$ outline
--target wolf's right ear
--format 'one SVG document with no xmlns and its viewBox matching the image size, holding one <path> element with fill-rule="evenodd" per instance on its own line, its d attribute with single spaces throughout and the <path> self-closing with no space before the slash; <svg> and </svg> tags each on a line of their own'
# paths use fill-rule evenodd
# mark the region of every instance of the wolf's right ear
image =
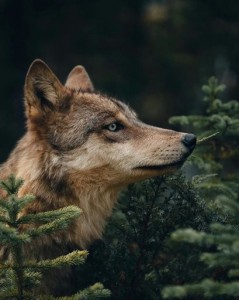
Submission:
<svg viewBox="0 0 239 300">
<path fill-rule="evenodd" d="M 31 65 L 26 76 L 24 90 L 26 112 L 28 116 L 36 117 L 41 115 L 56 108 L 62 98 L 65 89 L 58 79 L 46 64 L 40 59 L 36 59 Z"/>
<path fill-rule="evenodd" d="M 89 76 L 84 67 L 80 65 L 79 65 L 72 69 L 72 70 L 69 74 L 66 81 L 65 86 L 73 90 L 79 91 L 77 90 L 92 92 L 94 91 L 94 88 Z"/>
</svg>

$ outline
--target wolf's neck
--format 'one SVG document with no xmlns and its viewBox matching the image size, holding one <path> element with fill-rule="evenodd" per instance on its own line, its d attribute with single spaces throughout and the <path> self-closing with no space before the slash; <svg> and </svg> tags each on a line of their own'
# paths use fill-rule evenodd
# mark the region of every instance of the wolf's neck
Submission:
<svg viewBox="0 0 239 300">
<path fill-rule="evenodd" d="M 78 245 L 84 248 L 95 240 L 100 239 L 102 236 L 103 231 L 107 220 L 110 216 L 118 195 L 120 188 L 107 185 L 103 181 L 103 179 L 99 180 L 99 176 L 95 176 L 90 180 L 84 176 L 79 176 L 74 178 L 72 182 L 71 187 L 74 192 L 74 200 L 73 204 L 79 206 L 83 212 L 79 219 L 75 228 L 75 232 L 73 232 L 74 238 Z"/>
</svg>

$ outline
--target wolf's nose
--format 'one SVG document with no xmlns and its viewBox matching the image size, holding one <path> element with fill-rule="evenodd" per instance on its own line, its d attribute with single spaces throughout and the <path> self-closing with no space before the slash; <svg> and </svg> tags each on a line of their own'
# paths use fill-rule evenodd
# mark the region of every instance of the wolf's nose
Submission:
<svg viewBox="0 0 239 300">
<path fill-rule="evenodd" d="M 191 151 L 193 151 L 194 147 L 195 149 L 196 141 L 196 136 L 192 134 L 185 134 L 182 140 L 182 143 Z"/>
</svg>

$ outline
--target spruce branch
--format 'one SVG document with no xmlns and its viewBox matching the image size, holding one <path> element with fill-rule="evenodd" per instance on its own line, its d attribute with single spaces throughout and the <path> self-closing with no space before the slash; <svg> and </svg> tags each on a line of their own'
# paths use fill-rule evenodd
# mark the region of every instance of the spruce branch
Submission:
<svg viewBox="0 0 239 300">
<path fill-rule="evenodd" d="M 235 297 L 239 296 L 239 282 L 224 283 L 216 282 L 210 279 L 206 279 L 197 284 L 186 285 L 182 286 L 168 287 L 163 290 L 162 295 L 164 299 L 175 298 L 183 298 L 189 295 L 199 295 L 203 296 L 207 298 L 212 298 L 216 296 L 230 296 Z"/>
<path fill-rule="evenodd" d="M 32 265 L 37 269 L 42 270 L 47 270 L 52 268 L 56 268 L 68 266 L 79 265 L 84 263 L 88 255 L 88 251 L 84 250 L 81 251 L 77 250 L 66 255 L 60 256 L 54 259 L 43 260 L 37 263 Z M 27 266 L 28 268 L 32 266 L 29 263 Z"/>
<path fill-rule="evenodd" d="M 19 178 L 12 174 L 5 180 L 0 180 L 0 188 L 7 192 L 9 196 L 10 195 L 16 195 L 18 192 L 20 188 L 23 184 L 23 180 Z"/>
<path fill-rule="evenodd" d="M 0 238 L 1 244 L 8 245 L 13 245 L 19 243 L 25 243 L 30 241 L 30 237 L 29 235 L 25 233 L 21 233 L 19 234 L 17 230 L 14 228 L 8 227 L 8 225 L 2 224 L 0 222 Z"/>
<path fill-rule="evenodd" d="M 231 277 L 239 277 L 239 269 L 232 269 L 228 272 L 228 276 Z"/>
<path fill-rule="evenodd" d="M 38 299 L 41 300 L 93 300 L 98 299 L 107 298 L 111 296 L 111 292 L 107 289 L 105 289 L 103 285 L 100 283 L 95 283 L 95 284 L 73 295 L 68 297 L 54 297 L 41 295 Z"/>
<path fill-rule="evenodd" d="M 197 143 L 198 144 L 200 144 L 212 139 L 213 138 L 220 134 L 219 130 L 218 132 L 216 132 L 208 136 L 203 137 L 198 140 Z"/>
<path fill-rule="evenodd" d="M 57 210 L 42 212 L 41 212 L 37 214 L 28 214 L 23 216 L 18 219 L 18 224 L 29 224 L 34 223 L 43 224 L 56 219 L 64 217 L 66 220 L 70 219 L 69 222 L 77 217 L 79 217 L 82 212 L 83 211 L 79 208 L 75 206 L 68 206 Z"/>
<path fill-rule="evenodd" d="M 31 238 L 35 238 L 44 235 L 48 235 L 53 233 L 57 231 L 64 230 L 72 223 L 74 219 L 80 216 L 81 211 L 82 210 L 77 207 L 71 206 L 69 210 L 68 211 L 67 207 L 61 211 L 64 213 L 60 216 L 57 217 L 59 218 L 55 220 L 48 223 L 35 228 L 31 228 L 26 230 L 26 232 Z M 47 213 L 42 217 L 40 214 L 40 223 L 46 217 Z M 49 213 L 50 217 L 54 216 L 54 213 Z M 55 214 L 57 215 L 58 214 L 59 216 L 59 211 Z"/>
</svg>

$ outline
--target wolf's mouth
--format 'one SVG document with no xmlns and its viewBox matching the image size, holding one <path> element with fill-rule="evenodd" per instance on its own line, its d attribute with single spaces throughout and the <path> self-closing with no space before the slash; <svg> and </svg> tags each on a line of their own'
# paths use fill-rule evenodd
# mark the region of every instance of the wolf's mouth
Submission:
<svg viewBox="0 0 239 300">
<path fill-rule="evenodd" d="M 168 164 L 158 165 L 145 165 L 136 167 L 133 169 L 142 170 L 153 170 L 151 171 L 155 170 L 157 171 L 158 170 L 162 170 L 166 168 L 175 167 L 180 168 L 183 164 L 185 161 L 185 159 L 182 160 Z"/>
</svg>

